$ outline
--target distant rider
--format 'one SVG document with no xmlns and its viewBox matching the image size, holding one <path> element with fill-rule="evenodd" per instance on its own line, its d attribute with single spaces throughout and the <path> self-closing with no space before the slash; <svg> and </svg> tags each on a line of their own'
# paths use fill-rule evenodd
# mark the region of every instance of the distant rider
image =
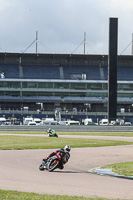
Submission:
<svg viewBox="0 0 133 200">
<path fill-rule="evenodd" d="M 65 147 L 55 151 L 56 152 L 53 152 L 47 157 L 42 160 L 46 163 L 49 158 L 55 155 L 60 152 L 62 157 L 62 163 L 60 165 L 59 169 L 63 169 L 65 167 L 63 165 L 67 163 L 70 157 L 70 153 L 69 152 L 71 151 L 71 147 L 68 145 L 65 146 Z"/>
<path fill-rule="evenodd" d="M 54 130 L 50 128 L 47 130 L 47 132 L 49 137 L 51 137 L 55 135 L 55 130 Z"/>
</svg>

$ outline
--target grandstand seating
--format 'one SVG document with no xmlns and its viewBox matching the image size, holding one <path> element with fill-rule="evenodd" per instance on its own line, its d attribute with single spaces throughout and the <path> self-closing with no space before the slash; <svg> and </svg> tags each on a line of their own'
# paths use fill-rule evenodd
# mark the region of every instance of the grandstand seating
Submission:
<svg viewBox="0 0 133 200">
<path fill-rule="evenodd" d="M 129 66 L 124 67 L 126 66 L 118 66 L 118 77 L 117 75 L 119 81 L 120 80 L 133 80 L 133 67 Z"/>
<path fill-rule="evenodd" d="M 53 65 L 22 65 L 20 70 L 20 66 L 16 64 L 0 64 L 0 73 L 3 72 L 5 73 L 5 78 L 22 78 L 41 79 L 74 79 L 81 80 L 82 78 L 82 74 L 86 74 L 86 80 L 107 80 L 108 78 L 108 67 L 106 66 L 102 66 L 101 69 L 99 65 L 86 66 L 74 65 L 70 66 L 66 65 L 62 66 L 62 68 L 60 71 L 60 67 L 58 64 L 57 66 Z M 118 70 L 117 74 L 118 80 L 133 80 L 132 73 L 133 75 L 133 67 L 129 66 L 118 66 Z"/>
<path fill-rule="evenodd" d="M 133 80 L 133 75 L 132 77 L 133 71 L 133 67 L 129 66 L 124 67 L 126 66 L 118 66 L 117 72 L 117 76 L 118 80 L 130 80 L 128 81 Z M 106 81 L 108 78 L 108 67 L 106 66 L 105 65 L 103 69 L 104 71 L 104 77 Z"/>
<path fill-rule="evenodd" d="M 100 74 L 100 70 L 98 65 L 96 66 L 97 65 L 93 66 L 84 66 L 76 65 L 74 66 L 63 66 L 64 75 L 64 79 L 71 79 L 72 75 L 76 74 L 79 75 L 77 74 L 83 75 L 81 74 L 86 74 L 86 79 L 91 80 L 95 80 L 99 79 L 97 80 L 101 79 Z M 80 78 L 79 76 L 79 79 L 82 79 L 82 77 Z"/>
<path fill-rule="evenodd" d="M 23 73 L 23 77 L 25 78 L 40 79 L 50 79 L 54 78 L 56 79 L 60 79 L 59 67 L 57 66 L 51 66 L 53 65 L 49 66 L 51 65 L 47 66 L 37 65 L 36 66 L 32 65 L 28 66 L 30 65 L 23 65 L 22 67 Z"/>
<path fill-rule="evenodd" d="M 7 64 L 9 65 L 6 64 L 4 65 L 0 65 L 0 73 L 3 72 L 4 72 L 5 76 L 5 78 L 19 78 L 19 66 L 15 64 Z"/>
</svg>

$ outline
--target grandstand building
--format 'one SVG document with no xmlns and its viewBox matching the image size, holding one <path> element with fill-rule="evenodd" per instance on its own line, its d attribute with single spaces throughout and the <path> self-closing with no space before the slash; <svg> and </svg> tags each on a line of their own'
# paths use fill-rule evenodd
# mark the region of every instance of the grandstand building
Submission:
<svg viewBox="0 0 133 200">
<path fill-rule="evenodd" d="M 108 90 L 108 55 L 93 55 L 59 54 L 32 54 L 10 53 L 0 53 L 0 71 L 1 75 L 0 82 L 0 106 L 1 110 L 21 110 L 26 107 L 30 110 L 34 111 L 38 109 L 38 103 L 44 105 L 40 108 L 44 111 L 54 111 L 60 109 L 61 111 L 92 112 L 107 112 Z M 124 108 L 126 113 L 133 111 L 133 56 L 122 56 L 118 56 L 118 66 L 117 97 L 117 111 L 119 112 Z"/>
</svg>

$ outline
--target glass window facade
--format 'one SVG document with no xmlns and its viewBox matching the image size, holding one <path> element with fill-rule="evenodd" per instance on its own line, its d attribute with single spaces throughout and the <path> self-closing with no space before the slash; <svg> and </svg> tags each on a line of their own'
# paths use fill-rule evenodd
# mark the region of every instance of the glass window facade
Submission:
<svg viewBox="0 0 133 200">
<path fill-rule="evenodd" d="M 71 89 L 80 90 L 85 90 L 86 88 L 86 83 L 71 83 L 71 88 L 70 86 Z"/>
<path fill-rule="evenodd" d="M 17 89 L 21 88 L 21 83 L 19 82 L 9 81 L 11 82 L 0 82 L 0 88 L 12 88 Z"/>
<path fill-rule="evenodd" d="M 107 89 L 107 84 L 99 83 L 88 83 L 87 85 L 87 89 L 94 90 L 102 90 L 104 89 L 102 88 Z"/>
<path fill-rule="evenodd" d="M 37 82 L 23 82 L 22 84 L 22 88 L 37 88 Z"/>
<path fill-rule="evenodd" d="M 20 92 L 18 91 L 4 91 L 4 95 L 9 96 L 16 96 L 16 97 L 20 96 Z"/>
<path fill-rule="evenodd" d="M 118 84 L 118 90 L 127 90 L 125 91 L 129 90 L 129 91 L 133 90 L 133 84 L 129 84 L 125 83 L 127 84 L 121 83 L 123 84 Z"/>
<path fill-rule="evenodd" d="M 117 93 L 119 94 L 116 96 L 121 97 L 133 98 L 133 93 Z"/>
<path fill-rule="evenodd" d="M 46 88 L 46 83 L 44 82 L 39 82 L 38 84 L 38 88 Z"/>
<path fill-rule="evenodd" d="M 62 83 L 58 82 L 54 82 L 54 88 L 57 89 L 69 89 L 69 83 L 64 83 L 60 82 Z"/>
<path fill-rule="evenodd" d="M 77 82 L 69 81 L 71 82 L 65 81 L 67 82 L 59 81 L 54 82 L 56 81 L 51 82 L 45 81 L 40 82 L 40 80 L 38 81 L 21 81 L 23 80 L 17 81 L 2 81 L 1 79 L 0 84 L 0 95 L 11 96 L 22 96 L 20 97 L 27 96 L 57 96 L 64 97 L 68 96 L 87 97 L 100 97 L 104 98 L 108 96 L 108 82 L 93 82 L 75 81 Z M 117 84 L 118 92 L 117 90 L 118 97 L 129 97 L 133 98 L 133 83 L 131 82 L 132 83 L 126 82 L 128 83 L 122 82 Z M 57 91 L 60 90 L 59 92 Z"/>
</svg>

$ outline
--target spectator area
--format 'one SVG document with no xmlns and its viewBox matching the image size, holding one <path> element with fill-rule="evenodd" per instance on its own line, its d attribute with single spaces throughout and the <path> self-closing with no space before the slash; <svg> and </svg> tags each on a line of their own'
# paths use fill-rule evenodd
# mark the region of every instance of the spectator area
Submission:
<svg viewBox="0 0 133 200">
<path fill-rule="evenodd" d="M 24 78 L 29 79 L 27 78 L 34 79 L 63 79 L 70 80 L 68 79 L 75 80 L 80 80 L 84 79 L 89 80 L 107 80 L 108 78 L 108 68 L 109 67 L 105 66 L 100 67 L 99 65 L 88 65 L 84 66 L 76 65 L 68 66 L 70 65 L 65 65 L 60 67 L 59 65 L 26 65 L 20 66 L 16 64 L 1 64 L 0 67 L 0 73 L 4 72 L 5 76 L 5 78 Z M 132 77 L 133 71 L 133 67 L 131 66 L 118 66 L 118 70 L 117 74 L 118 80 L 133 80 L 133 75 Z"/>
<path fill-rule="evenodd" d="M 60 79 L 59 67 L 57 66 L 52 66 L 52 65 L 50 66 L 30 65 L 31 66 L 25 65 L 23 66 L 22 67 L 23 73 L 23 77 L 26 78 L 31 78 L 35 79 L 33 78 L 42 79 L 50 79 L 54 78 L 56 79 Z"/>
<path fill-rule="evenodd" d="M 9 65 L 0 65 L 0 73 L 4 72 L 5 76 L 5 78 L 19 78 L 19 66 L 14 64 L 9 64 L 11 65 L 7 64 Z"/>
</svg>

